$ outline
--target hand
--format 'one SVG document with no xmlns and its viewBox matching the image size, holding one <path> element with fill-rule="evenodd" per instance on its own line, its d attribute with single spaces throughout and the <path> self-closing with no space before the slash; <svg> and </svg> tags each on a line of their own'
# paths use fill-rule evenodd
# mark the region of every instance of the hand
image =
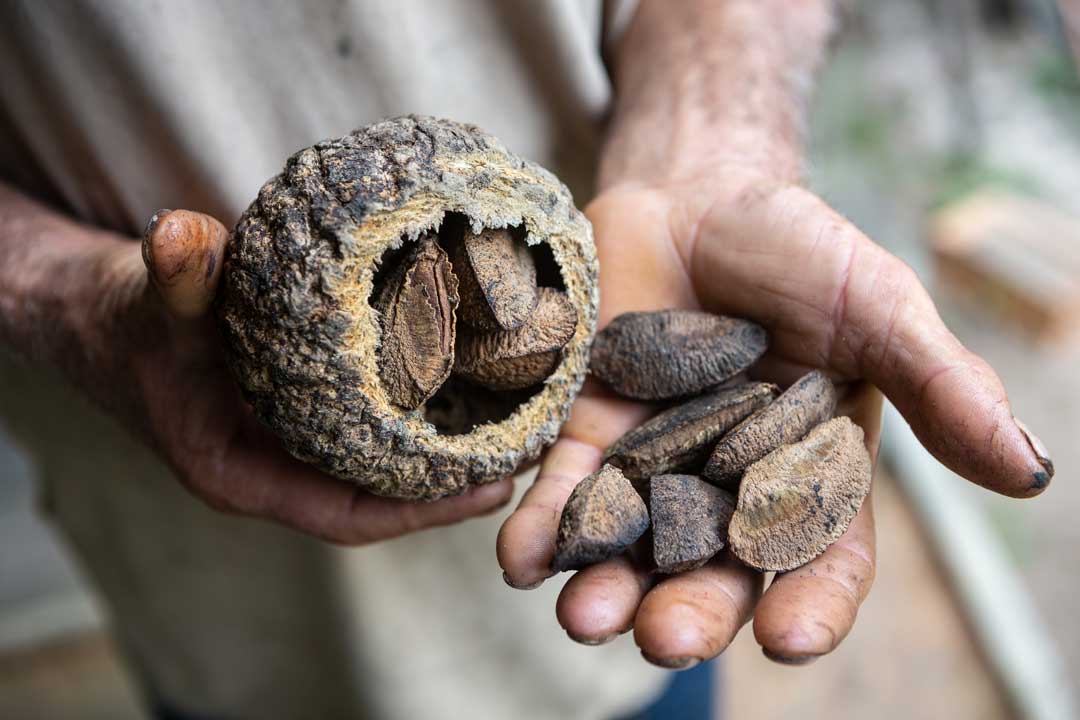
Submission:
<svg viewBox="0 0 1080 720">
<path fill-rule="evenodd" d="M 143 247 L 144 266 L 137 243 L 114 237 L 102 241 L 96 264 L 98 306 L 86 309 L 85 331 L 94 369 L 90 392 L 151 443 L 192 493 L 219 511 L 269 519 L 326 540 L 350 545 L 373 542 L 431 526 L 448 524 L 494 510 L 509 501 L 513 489 L 509 480 L 476 488 L 463 495 L 431 503 L 407 502 L 373 496 L 348 482 L 332 478 L 291 457 L 249 411 L 226 368 L 215 323 L 207 312 L 219 278 L 227 234 L 222 224 L 206 215 L 181 210 L 168 213 L 152 224 Z"/>
<path fill-rule="evenodd" d="M 1000 380 L 985 362 L 965 349 L 946 328 L 912 270 L 873 243 L 818 198 L 798 186 L 767 181 L 733 168 L 706 177 L 654 186 L 627 184 L 609 186 L 586 210 L 594 226 L 601 266 L 601 327 L 621 312 L 676 307 L 697 308 L 754 319 L 769 329 L 771 346 L 752 374 L 786 384 L 810 368 L 825 368 L 846 391 L 840 410 L 864 427 L 868 449 L 876 460 L 881 410 L 880 388 L 904 415 L 926 448 L 954 471 L 992 490 L 1014 497 L 1030 497 L 1044 490 L 1053 471 L 1044 451 L 1016 425 Z M 872 507 L 867 501 L 845 534 L 821 556 L 801 568 L 779 575 L 762 595 L 762 576 L 743 566 L 726 551 L 700 569 L 658 581 L 625 556 L 582 570 L 568 581 L 558 600 L 557 617 L 572 639 L 589 644 L 602 643 L 631 628 L 644 657 L 663 667 L 684 668 L 722 652 L 752 616 L 756 639 L 770 658 L 789 663 L 807 662 L 834 649 L 847 634 L 874 578 L 875 552 Z M 497 551 L 509 585 L 532 588 L 549 576 L 560 512 L 575 483 L 599 467 L 604 448 L 657 409 L 618 399 L 595 385 L 586 386 L 559 438 L 542 463 L 538 478 L 500 530 Z"/>
</svg>

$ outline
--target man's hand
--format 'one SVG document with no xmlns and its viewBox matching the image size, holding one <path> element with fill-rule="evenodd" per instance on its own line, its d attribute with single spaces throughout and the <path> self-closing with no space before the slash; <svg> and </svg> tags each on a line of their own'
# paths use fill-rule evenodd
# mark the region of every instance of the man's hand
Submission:
<svg viewBox="0 0 1080 720">
<path fill-rule="evenodd" d="M 1015 497 L 1035 496 L 1045 488 L 1052 470 L 1043 466 L 1011 415 L 1003 386 L 986 363 L 963 348 L 943 325 L 924 289 L 907 266 L 875 245 L 820 200 L 799 187 L 752 181 L 732 173 L 728 182 L 658 188 L 612 187 L 586 210 L 595 227 L 601 263 L 602 325 L 625 311 L 686 307 L 751 318 L 769 328 L 771 348 L 753 370 L 754 376 L 787 384 L 810 368 L 824 368 L 848 391 L 839 411 L 863 426 L 871 455 L 876 458 L 880 430 L 881 396 L 868 382 L 881 389 L 904 414 L 923 443 L 948 467 L 988 488 Z M 846 635 L 875 575 L 872 506 L 867 502 L 844 536 L 808 566 L 780 575 L 761 598 L 761 578 L 724 553 L 703 568 L 658 582 L 624 556 L 584 570 L 567 582 L 557 605 L 558 618 L 572 638 L 588 643 L 601 642 L 632 627 L 644 655 L 658 664 L 676 668 L 720 653 L 752 615 L 756 637 L 770 656 L 796 663 L 831 651 Z M 655 409 L 616 399 L 594 385 L 579 399 L 560 439 L 546 457 L 537 480 L 503 528 L 498 541 L 499 558 L 511 585 L 530 588 L 549 576 L 560 510 L 575 483 L 598 468 L 604 449 Z"/>
<path fill-rule="evenodd" d="M 208 312 L 220 272 L 227 232 L 218 220 L 189 211 L 162 212 L 150 226 L 141 251 L 137 242 L 72 223 L 0 185 L 0 342 L 30 359 L 57 365 L 97 402 L 153 446 L 191 492 L 217 510 L 269 519 L 335 543 L 366 544 L 430 526 L 445 525 L 496 509 L 509 500 L 513 489 L 509 480 L 478 487 L 463 495 L 431 503 L 405 502 L 372 496 L 354 485 L 332 478 L 289 456 L 251 414 L 225 366 L 215 323 Z"/>
<path fill-rule="evenodd" d="M 771 347 L 751 373 L 786 385 L 810 368 L 824 368 L 846 391 L 839 410 L 861 425 L 875 460 L 880 432 L 881 390 L 904 414 L 925 446 L 954 471 L 992 490 L 1016 497 L 1036 496 L 1054 473 L 1044 449 L 1014 421 L 1002 383 L 984 361 L 966 350 L 944 325 L 912 270 L 869 240 L 821 200 L 799 186 L 799 130 L 806 86 L 830 31 L 827 1 L 731 0 L 671 4 L 644 0 L 617 53 L 618 102 L 601 168 L 601 192 L 588 208 L 601 262 L 601 327 L 621 312 L 676 307 L 695 308 L 754 319 L 769 330 Z M 847 634 L 874 578 L 873 509 L 868 501 L 843 536 L 807 566 L 779 575 L 763 594 L 763 579 L 725 552 L 700 569 L 658 581 L 625 556 L 582 570 L 569 580 L 558 599 L 557 618 L 573 639 L 593 645 L 632 628 L 644 657 L 664 667 L 683 668 L 722 652 L 752 616 L 755 635 L 767 655 L 782 662 L 804 663 L 834 649 Z M 657 409 L 618 399 L 596 385 L 586 385 L 561 436 L 545 458 L 537 480 L 500 531 L 497 550 L 508 584 L 525 589 L 549 577 L 560 511 L 575 484 L 598 467 L 605 447 Z"/>
</svg>

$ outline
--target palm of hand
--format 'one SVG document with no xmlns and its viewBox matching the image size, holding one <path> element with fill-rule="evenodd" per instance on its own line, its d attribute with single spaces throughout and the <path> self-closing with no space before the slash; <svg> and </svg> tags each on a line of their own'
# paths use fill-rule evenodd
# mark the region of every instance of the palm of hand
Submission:
<svg viewBox="0 0 1080 720">
<path fill-rule="evenodd" d="M 586 211 L 594 225 L 601 265 L 601 327 L 621 312 L 676 307 L 697 308 L 759 320 L 770 332 L 771 348 L 751 372 L 786 385 L 811 367 L 823 368 L 848 389 L 840 410 L 864 427 L 871 456 L 876 458 L 880 426 L 881 396 L 864 378 L 883 390 L 911 422 L 926 445 L 948 465 L 998 491 L 1021 497 L 1039 492 L 1030 481 L 1038 467 L 1012 419 L 999 381 L 982 361 L 962 348 L 941 323 L 931 302 L 911 270 L 863 236 L 816 197 L 799 188 L 741 181 L 707 187 L 614 188 L 600 195 Z M 848 632 L 875 575 L 872 508 L 868 501 L 843 537 L 809 565 L 779 576 L 763 595 L 761 578 L 724 552 L 702 568 L 658 582 L 624 556 L 581 571 L 568 581 L 557 604 L 558 619 L 572 637 L 586 643 L 603 642 L 632 627 L 643 654 L 658 665 L 683 668 L 723 651 L 751 616 L 757 640 L 772 658 L 799 663 L 833 650 Z M 509 584 L 532 587 L 548 576 L 560 510 L 575 483 L 598 467 L 604 448 L 651 412 L 587 384 L 559 440 L 546 457 L 537 480 L 501 530 L 497 551 Z M 959 417 L 969 420 L 949 433 L 936 431 Z"/>
</svg>

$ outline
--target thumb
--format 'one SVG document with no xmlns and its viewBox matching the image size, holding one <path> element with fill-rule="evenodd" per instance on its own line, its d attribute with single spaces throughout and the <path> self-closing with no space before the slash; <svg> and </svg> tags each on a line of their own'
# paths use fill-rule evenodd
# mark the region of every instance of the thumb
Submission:
<svg viewBox="0 0 1080 720">
<path fill-rule="evenodd" d="M 849 379 L 866 378 L 883 391 L 910 424 L 922 444 L 951 470 L 982 486 L 1014 498 L 1038 495 L 1053 477 L 1053 466 L 1043 445 L 1013 415 L 1001 379 L 983 359 L 966 349 L 944 325 L 931 299 L 912 269 L 871 241 L 816 196 L 800 188 L 789 188 L 747 204 L 736 219 L 722 218 L 701 231 L 726 238 L 727 242 L 699 242 L 694 251 L 694 281 L 706 305 L 752 316 L 756 313 L 769 328 L 776 357 L 809 366 L 825 367 Z"/>
<path fill-rule="evenodd" d="M 150 279 L 171 314 L 184 318 L 197 317 L 205 313 L 214 297 L 220 275 L 224 248 L 228 240 L 228 231 L 219 221 L 208 215 L 193 211 L 163 209 L 154 214 L 148 223 L 143 237 L 142 254 Z"/>
</svg>

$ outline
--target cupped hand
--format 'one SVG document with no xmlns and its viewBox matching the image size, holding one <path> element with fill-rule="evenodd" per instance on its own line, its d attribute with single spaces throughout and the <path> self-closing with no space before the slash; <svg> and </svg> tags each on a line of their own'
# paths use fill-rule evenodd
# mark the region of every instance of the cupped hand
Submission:
<svg viewBox="0 0 1080 720">
<path fill-rule="evenodd" d="M 344 544 L 365 544 L 428 527 L 452 523 L 497 509 L 509 501 L 513 490 L 509 480 L 473 488 L 463 495 L 434 502 L 407 502 L 373 496 L 352 484 L 324 474 L 290 456 L 250 412 L 226 368 L 218 334 L 209 309 L 217 285 L 228 234 L 220 222 L 199 212 L 162 210 L 149 224 L 139 260 L 139 246 L 131 242 L 115 243 L 103 273 L 102 303 L 118 336 L 111 351 L 126 354 L 127 379 L 109 390 L 111 408 L 147 437 L 191 492 L 217 510 L 268 519 L 326 540 Z"/>
<path fill-rule="evenodd" d="M 769 330 L 770 349 L 751 373 L 786 385 L 810 368 L 824 368 L 845 391 L 840 410 L 864 427 L 867 446 L 876 462 L 883 393 L 901 411 L 927 449 L 955 472 L 989 489 L 1013 497 L 1034 497 L 1046 487 L 1054 470 L 1039 441 L 1016 424 L 1000 379 L 982 359 L 966 350 L 946 328 L 913 270 L 869 240 L 816 196 L 800 187 L 746 176 L 735 170 L 717 180 L 700 179 L 663 186 L 623 185 L 607 189 L 586 208 L 595 232 L 601 267 L 601 327 L 622 312 L 676 307 L 695 308 L 754 319 Z M 765 655 L 782 662 L 805 663 L 834 649 L 847 634 L 875 576 L 875 540 L 871 502 L 866 502 L 846 533 L 821 556 L 802 567 L 779 575 L 763 594 L 763 576 L 744 567 L 726 551 L 698 570 L 660 579 L 624 556 L 587 568 L 568 580 L 557 603 L 557 617 L 572 639 L 589 644 L 602 643 L 631 628 L 645 658 L 663 667 L 684 668 L 722 652 L 749 618 Z M 507 583 L 529 589 L 549 577 L 561 508 L 576 483 L 599 467 L 605 447 L 657 409 L 617 398 L 589 381 L 559 439 L 546 455 L 537 479 L 500 531 L 497 550 Z"/>
</svg>

